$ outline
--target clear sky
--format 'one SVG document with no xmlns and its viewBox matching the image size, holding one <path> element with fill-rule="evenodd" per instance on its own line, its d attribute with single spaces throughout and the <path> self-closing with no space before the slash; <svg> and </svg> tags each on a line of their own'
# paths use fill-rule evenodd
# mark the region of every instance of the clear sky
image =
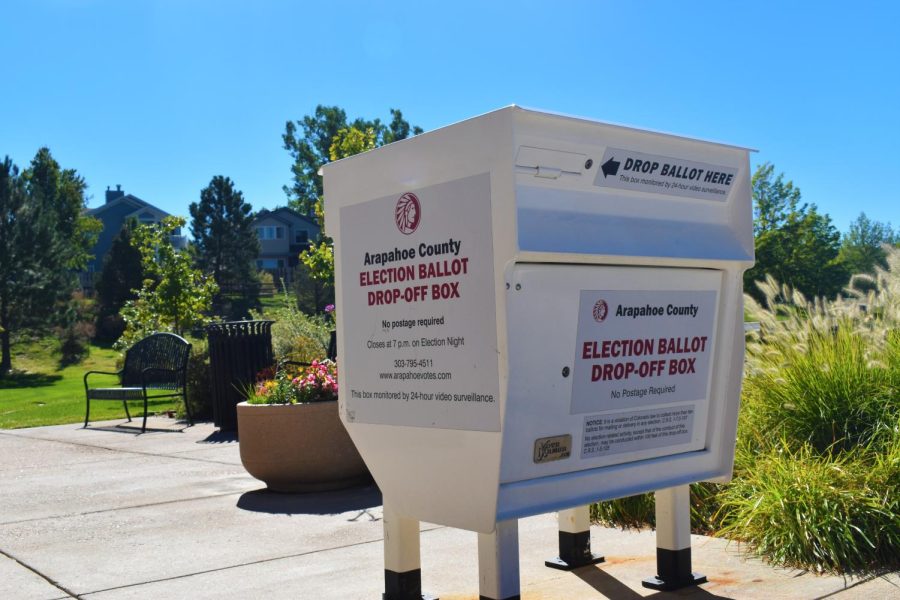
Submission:
<svg viewBox="0 0 900 600">
<path fill-rule="evenodd" d="M 284 205 L 291 161 L 280 140 L 286 122 L 312 113 L 317 104 L 342 106 L 350 117 L 389 119 L 389 108 L 400 108 L 409 121 L 428 130 L 513 104 L 756 148 L 753 165 L 768 161 L 800 187 L 804 201 L 817 204 L 842 232 L 862 210 L 871 218 L 900 226 L 900 3 L 892 1 L 595 1 L 493 2 L 486 0 L 427 1 L 149 0 L 0 0 L 0 151 L 24 169 L 39 147 L 47 145 L 63 167 L 76 169 L 89 183 L 90 207 L 102 204 L 106 187 L 121 184 L 123 189 L 173 214 L 188 216 L 188 206 L 215 174 L 230 176 L 255 209 Z"/>
</svg>

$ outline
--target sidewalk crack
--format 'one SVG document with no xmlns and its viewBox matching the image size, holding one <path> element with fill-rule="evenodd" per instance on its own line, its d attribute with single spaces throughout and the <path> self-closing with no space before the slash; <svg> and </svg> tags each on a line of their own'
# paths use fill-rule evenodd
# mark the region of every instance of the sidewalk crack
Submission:
<svg viewBox="0 0 900 600">
<path fill-rule="evenodd" d="M 0 548 L 0 556 L 4 556 L 42 579 L 55 588 L 66 594 L 66 596 L 70 598 L 81 599 L 81 596 L 68 589 L 50 577 L 5 551 Z"/>
</svg>

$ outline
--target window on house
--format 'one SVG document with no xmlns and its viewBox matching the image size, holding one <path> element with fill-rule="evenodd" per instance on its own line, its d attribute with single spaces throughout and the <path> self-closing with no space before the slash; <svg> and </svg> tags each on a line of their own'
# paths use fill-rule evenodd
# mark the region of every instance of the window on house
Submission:
<svg viewBox="0 0 900 600">
<path fill-rule="evenodd" d="M 268 258 L 261 259 L 257 259 L 256 263 L 258 269 L 283 269 L 285 264 L 284 259 Z"/>
<path fill-rule="evenodd" d="M 260 226 L 256 228 L 258 236 L 260 240 L 265 240 L 284 239 L 284 228 L 281 226 Z"/>
<path fill-rule="evenodd" d="M 307 245 L 309 241 L 308 232 L 304 230 L 295 231 L 295 238 L 294 243 L 297 244 Z"/>
</svg>

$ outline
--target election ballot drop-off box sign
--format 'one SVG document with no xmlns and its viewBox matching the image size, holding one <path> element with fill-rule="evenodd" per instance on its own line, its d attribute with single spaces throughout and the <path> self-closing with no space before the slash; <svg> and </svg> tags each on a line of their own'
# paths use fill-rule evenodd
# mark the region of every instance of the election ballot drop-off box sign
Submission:
<svg viewBox="0 0 900 600">
<path fill-rule="evenodd" d="M 510 107 L 324 166 L 326 232 L 334 238 L 341 418 L 385 496 L 401 516 L 487 533 L 500 521 L 703 480 L 725 480 L 731 475 L 743 358 L 742 273 L 753 261 L 748 149 Z"/>
</svg>

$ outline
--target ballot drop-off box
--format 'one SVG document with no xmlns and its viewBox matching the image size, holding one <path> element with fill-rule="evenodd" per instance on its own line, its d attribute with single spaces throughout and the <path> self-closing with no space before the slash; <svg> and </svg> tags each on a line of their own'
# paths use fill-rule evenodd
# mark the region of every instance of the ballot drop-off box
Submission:
<svg viewBox="0 0 900 600">
<path fill-rule="evenodd" d="M 498 523 L 594 502 L 705 481 L 727 481 L 732 471 L 744 348 L 742 274 L 754 262 L 748 149 L 530 110 L 512 106 L 324 166 L 326 232 L 334 239 L 341 418 L 384 495 L 386 519 L 426 521 L 496 536 Z"/>
</svg>

